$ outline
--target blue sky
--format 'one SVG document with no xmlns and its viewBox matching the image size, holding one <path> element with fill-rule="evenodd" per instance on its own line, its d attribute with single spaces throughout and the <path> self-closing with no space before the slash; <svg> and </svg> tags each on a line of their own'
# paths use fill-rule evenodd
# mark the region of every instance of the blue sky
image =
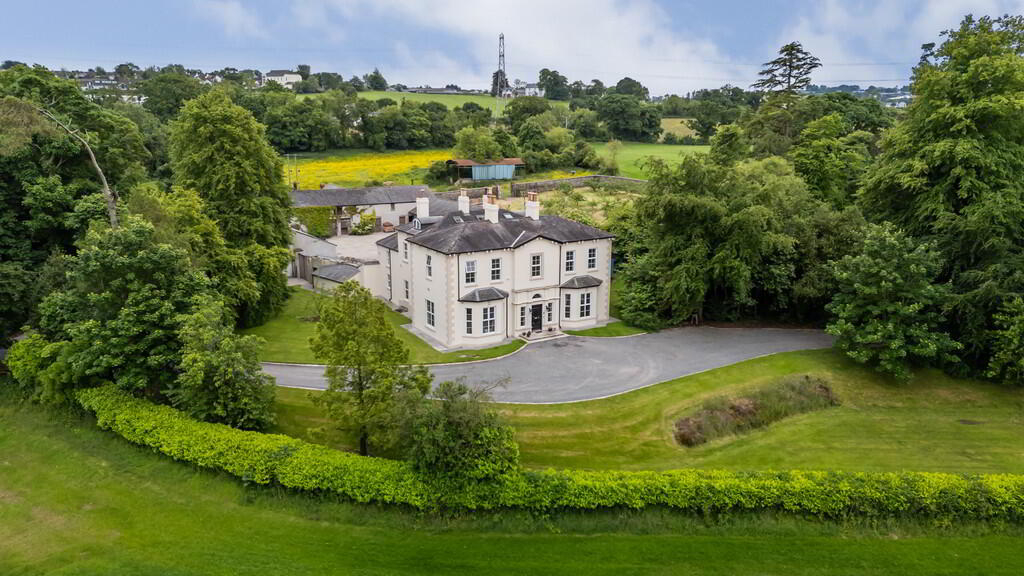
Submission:
<svg viewBox="0 0 1024 576">
<path fill-rule="evenodd" d="M 451 81 L 466 87 L 486 87 L 496 66 L 498 33 L 505 32 L 508 76 L 533 82 L 540 67 L 555 68 L 572 80 L 598 78 L 610 84 L 628 73 L 659 94 L 727 84 L 747 85 L 754 79 L 760 63 L 772 58 L 779 45 L 798 39 L 825 64 L 813 77 L 816 83 L 904 84 L 924 42 L 937 41 L 939 31 L 955 26 L 964 14 L 1024 13 L 1024 0 L 780 0 L 776 1 L 616 0 L 170 0 L 44 0 L 40 2 L 6 2 L 0 12 L 0 59 L 20 60 L 60 68 L 110 67 L 127 60 L 143 66 L 176 63 L 198 68 L 290 68 L 300 63 L 350 76 L 378 67 L 392 83 L 443 85 Z"/>
</svg>

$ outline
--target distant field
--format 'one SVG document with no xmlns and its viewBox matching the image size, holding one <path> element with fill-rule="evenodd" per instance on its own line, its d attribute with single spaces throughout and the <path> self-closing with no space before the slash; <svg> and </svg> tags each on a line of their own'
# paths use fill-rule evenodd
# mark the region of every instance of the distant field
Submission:
<svg viewBox="0 0 1024 576">
<path fill-rule="evenodd" d="M 366 149 L 343 149 L 313 154 L 298 154 L 294 166 L 289 158 L 285 157 L 285 180 L 289 179 L 289 174 L 297 165 L 299 187 L 305 189 L 317 188 L 321 183 L 350 187 L 364 186 L 367 181 L 374 180 L 399 184 L 421 183 L 431 162 L 451 159 L 451 149 L 432 149 L 378 152 Z"/>
<path fill-rule="evenodd" d="M 695 131 L 690 128 L 687 124 L 688 119 L 684 118 L 662 118 L 661 122 L 661 126 L 664 134 L 672 133 L 681 138 L 687 136 L 695 136 Z"/>
<path fill-rule="evenodd" d="M 620 170 L 620 175 L 635 178 L 646 178 L 645 174 L 641 166 L 644 159 L 651 156 L 657 157 L 669 162 L 677 162 L 682 155 L 709 151 L 710 146 L 667 145 L 652 143 L 625 142 L 618 159 Z M 600 155 L 606 154 L 606 143 L 597 143 L 593 145 Z"/>
<path fill-rule="evenodd" d="M 405 92 L 372 91 L 358 92 L 358 97 L 369 100 L 377 100 L 383 98 L 389 98 L 399 103 L 404 99 L 415 102 L 439 102 L 451 109 L 469 102 L 473 102 L 499 115 L 502 111 L 503 107 L 496 98 L 488 95 L 435 94 L 426 94 Z M 560 101 L 550 101 L 553 106 L 567 106 L 568 102 Z M 317 97 L 317 94 L 301 94 L 299 98 Z"/>
</svg>

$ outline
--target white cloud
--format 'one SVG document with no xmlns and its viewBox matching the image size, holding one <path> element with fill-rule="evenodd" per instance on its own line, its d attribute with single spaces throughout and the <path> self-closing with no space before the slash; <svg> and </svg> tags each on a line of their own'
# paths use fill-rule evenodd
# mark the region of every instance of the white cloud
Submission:
<svg viewBox="0 0 1024 576">
<path fill-rule="evenodd" d="M 253 38 L 266 38 L 267 34 L 257 14 L 244 6 L 239 0 L 194 0 L 193 5 L 196 12 L 200 15 L 222 26 L 225 33 L 228 37 L 236 39 Z"/>
<path fill-rule="evenodd" d="M 608 83 L 628 75 L 642 81 L 655 94 L 733 82 L 741 85 L 752 80 L 750 68 L 737 67 L 707 38 L 681 37 L 672 30 L 669 16 L 652 0 L 625 2 L 610 0 L 526 0 L 518 3 L 505 0 L 430 0 L 411 2 L 400 0 L 296 0 L 292 11 L 306 14 L 297 21 L 316 21 L 318 26 L 357 26 L 365 18 L 406 24 L 443 34 L 461 43 L 469 57 L 456 62 L 432 45 L 412 46 L 405 40 L 391 43 L 391 52 L 398 65 L 383 71 L 392 79 L 411 85 L 455 82 L 465 86 L 489 86 L 491 74 L 497 65 L 497 44 L 499 32 L 505 34 L 508 77 L 534 81 L 540 68 L 556 69 L 573 80 L 599 78 Z"/>
<path fill-rule="evenodd" d="M 852 2 L 836 0 L 824 0 L 780 34 L 778 40 L 780 45 L 790 41 L 800 41 L 807 50 L 822 60 L 824 66 L 813 74 L 813 81 L 820 84 L 853 83 L 864 85 L 895 85 L 908 83 L 910 70 L 920 57 L 920 45 L 931 42 L 941 43 L 940 32 L 957 27 L 965 14 L 1000 16 L 1005 13 L 1019 12 L 1024 6 L 1021 0 L 923 0 L 908 2 L 877 0 Z"/>
</svg>

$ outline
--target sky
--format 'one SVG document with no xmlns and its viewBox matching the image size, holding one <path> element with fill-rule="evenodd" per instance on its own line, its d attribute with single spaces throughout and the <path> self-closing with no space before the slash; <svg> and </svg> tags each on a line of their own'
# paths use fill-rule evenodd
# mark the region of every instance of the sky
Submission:
<svg viewBox="0 0 1024 576">
<path fill-rule="evenodd" d="M 142 67 L 175 63 L 206 70 L 225 68 L 289 69 L 308 63 L 314 71 L 334 71 L 347 77 L 379 68 L 390 83 L 441 86 L 452 82 L 464 88 L 489 88 L 491 74 L 497 67 L 498 34 L 504 33 L 508 78 L 534 82 L 541 67 L 555 69 L 572 80 L 600 79 L 608 85 L 627 75 L 650 87 L 652 95 L 684 92 L 728 84 L 747 86 L 755 80 L 761 63 L 773 58 L 781 45 L 797 40 L 824 64 L 812 77 L 814 84 L 906 85 L 923 43 L 940 41 L 940 31 L 956 27 L 964 15 L 1024 14 L 1024 0 L 674 0 L 89 0 L 41 0 L 37 2 L 0 1 L 0 58 L 42 64 L 53 69 L 85 69 L 130 61 Z"/>
</svg>

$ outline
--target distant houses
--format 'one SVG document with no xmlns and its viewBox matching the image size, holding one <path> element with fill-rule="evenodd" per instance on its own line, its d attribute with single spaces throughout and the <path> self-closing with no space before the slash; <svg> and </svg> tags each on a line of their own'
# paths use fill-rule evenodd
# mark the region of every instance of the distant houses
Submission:
<svg viewBox="0 0 1024 576">
<path fill-rule="evenodd" d="M 288 70 L 270 70 L 264 77 L 264 85 L 270 82 L 274 82 L 286 88 L 291 89 L 299 82 L 302 80 L 301 75 L 296 72 Z"/>
</svg>

